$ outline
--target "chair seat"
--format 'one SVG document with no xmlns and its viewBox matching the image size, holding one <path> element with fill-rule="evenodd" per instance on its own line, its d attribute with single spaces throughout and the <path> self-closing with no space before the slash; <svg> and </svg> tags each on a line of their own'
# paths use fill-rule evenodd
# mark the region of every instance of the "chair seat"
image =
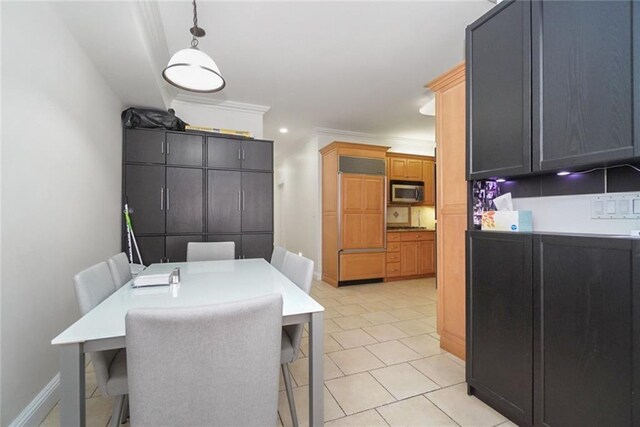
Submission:
<svg viewBox="0 0 640 427">
<path fill-rule="evenodd" d="M 113 360 L 109 369 L 109 377 L 106 385 L 108 396 L 114 396 L 128 394 L 127 367 L 126 349 L 120 349 Z"/>
<path fill-rule="evenodd" d="M 286 331 L 283 328 L 282 332 L 281 343 L 281 364 L 286 363 L 292 363 L 295 359 L 295 352 L 292 343 L 291 339 Z"/>
</svg>

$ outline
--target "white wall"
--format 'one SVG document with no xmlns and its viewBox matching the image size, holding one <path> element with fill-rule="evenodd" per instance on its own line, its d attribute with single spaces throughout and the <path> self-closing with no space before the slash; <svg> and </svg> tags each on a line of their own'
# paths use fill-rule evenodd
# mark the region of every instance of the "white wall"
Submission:
<svg viewBox="0 0 640 427">
<path fill-rule="evenodd" d="M 384 137 L 353 132 L 327 129 L 317 129 L 315 133 L 297 144 L 279 157 L 276 166 L 276 230 L 275 243 L 293 252 L 300 252 L 315 262 L 316 277 L 320 278 L 321 268 L 321 157 L 318 150 L 334 141 L 353 142 L 366 144 L 390 146 L 390 151 L 410 154 L 433 155 L 435 143 L 431 141 Z"/>
<path fill-rule="evenodd" d="M 186 122 L 192 125 L 247 131 L 251 132 L 254 138 L 263 138 L 263 115 L 270 108 L 257 105 L 225 101 L 217 104 L 203 104 L 200 99 L 191 99 L 187 96 L 183 96 L 178 99 L 171 102 L 171 108 L 175 109 L 176 115 Z"/>
<path fill-rule="evenodd" d="M 2 158 L 1 169 L 2 229 L 1 316 L 2 426 L 10 424 L 58 372 L 58 355 L 50 340 L 79 317 L 72 279 L 77 272 L 118 252 L 120 244 L 121 154 L 122 137 L 119 116 L 122 105 L 48 3 L 2 2 Z"/>
</svg>

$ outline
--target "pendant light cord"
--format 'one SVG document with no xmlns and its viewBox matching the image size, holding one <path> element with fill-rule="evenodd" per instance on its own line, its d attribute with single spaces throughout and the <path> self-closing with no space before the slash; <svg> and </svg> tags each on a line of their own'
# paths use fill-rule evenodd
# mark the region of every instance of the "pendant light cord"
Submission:
<svg viewBox="0 0 640 427">
<path fill-rule="evenodd" d="M 193 37 L 191 43 L 191 47 L 193 48 L 197 48 L 198 44 L 197 36 L 196 35 L 198 32 L 198 26 L 197 9 L 196 2 L 197 1 L 193 0 L 193 11 L 194 15 L 193 20 L 194 26 Z"/>
</svg>

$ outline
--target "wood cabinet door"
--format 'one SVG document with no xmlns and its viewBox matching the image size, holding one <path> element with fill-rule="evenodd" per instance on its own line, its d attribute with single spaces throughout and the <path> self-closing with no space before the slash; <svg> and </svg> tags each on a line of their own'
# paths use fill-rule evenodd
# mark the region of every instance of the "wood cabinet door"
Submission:
<svg viewBox="0 0 640 427">
<path fill-rule="evenodd" d="M 638 274 L 639 268 L 638 243 L 631 240 L 542 235 L 534 269 L 538 279 L 537 302 L 534 317 L 536 327 L 534 340 L 535 356 L 535 425 L 559 426 L 598 425 L 625 426 L 638 425 L 640 415 L 634 408 L 638 401 L 636 397 L 639 341 L 638 332 Z"/>
<path fill-rule="evenodd" d="M 340 253 L 340 281 L 360 280 L 378 278 L 384 278 L 386 270 L 385 252 L 369 252 L 365 253 Z"/>
<path fill-rule="evenodd" d="M 273 173 L 251 172 L 242 172 L 242 232 L 269 232 L 273 231 Z"/>
<path fill-rule="evenodd" d="M 241 171 L 213 170 L 209 170 L 207 176 L 207 191 L 208 195 L 207 200 L 207 231 L 210 233 L 232 233 L 241 231 L 241 202 L 242 192 Z"/>
<path fill-rule="evenodd" d="M 476 179 L 524 174 L 531 172 L 531 1 L 504 1 L 467 28 L 467 59 L 468 127 L 468 164 L 467 171 L 469 179 Z M 557 79 L 558 84 L 564 84 L 564 79 Z"/>
<path fill-rule="evenodd" d="M 125 162 L 165 164 L 165 132 L 157 130 L 133 129 L 125 129 Z"/>
<path fill-rule="evenodd" d="M 385 207 L 384 192 L 385 178 L 380 176 L 349 174 L 341 174 L 341 235 L 342 249 L 357 249 L 380 248 L 384 247 L 384 237 L 385 233 L 384 212 Z"/>
<path fill-rule="evenodd" d="M 389 159 L 390 180 L 401 180 L 406 179 L 407 171 L 407 164 L 406 159 L 398 158 L 393 158 L 393 157 Z"/>
<path fill-rule="evenodd" d="M 419 181 L 423 181 L 423 171 L 422 160 L 412 159 L 406 159 L 406 179 L 410 180 Z"/>
<path fill-rule="evenodd" d="M 203 170 L 190 168 L 168 167 L 166 170 L 166 233 L 179 233 L 202 232 L 204 224 L 203 217 Z"/>
<path fill-rule="evenodd" d="M 467 345 L 467 382 L 481 399 L 493 403 L 519 425 L 532 425 L 533 377 L 533 269 L 532 265 L 533 244 L 531 235 L 512 233 L 470 232 L 468 241 L 469 273 L 468 293 L 469 333 Z M 563 406 L 566 412 L 573 412 L 573 406 L 566 406 L 570 402 L 566 399 L 555 403 Z M 551 423 L 550 426 L 563 425 L 582 425 L 576 424 Z M 558 328 L 564 321 L 554 322 L 553 328 Z"/>
<path fill-rule="evenodd" d="M 404 276 L 415 275 L 419 274 L 418 257 L 418 242 L 403 242 L 401 245 L 401 274 Z"/>
<path fill-rule="evenodd" d="M 125 170 L 125 196 L 127 199 L 134 232 L 137 235 L 142 234 L 165 233 L 165 213 L 166 209 L 165 196 L 165 168 L 161 166 L 133 165 L 126 165 Z"/>
<path fill-rule="evenodd" d="M 241 140 L 228 138 L 212 137 L 207 137 L 207 167 L 213 168 L 241 169 L 242 158 Z"/>
<path fill-rule="evenodd" d="M 242 234 L 242 258 L 262 258 L 269 262 L 270 262 L 273 249 L 273 234 Z"/>
<path fill-rule="evenodd" d="M 435 241 L 431 240 L 431 241 L 418 242 L 418 274 L 431 274 L 435 273 Z"/>
<path fill-rule="evenodd" d="M 638 2 L 622 1 L 545 1 L 532 3 L 533 42 L 533 76 L 534 170 L 544 171 L 626 159 L 638 155 L 638 147 L 634 147 L 633 114 L 638 105 L 634 100 L 634 86 L 638 73 L 634 73 L 633 50 L 639 39 L 632 26 L 637 25 Z"/>
<path fill-rule="evenodd" d="M 273 169 L 273 145 L 271 142 L 261 141 L 242 141 L 242 169 L 272 171 Z"/>
<path fill-rule="evenodd" d="M 421 204 L 428 206 L 435 206 L 435 162 L 431 160 L 425 160 L 422 162 L 423 174 L 423 180 L 425 189 L 424 192 L 424 202 Z"/>
<path fill-rule="evenodd" d="M 202 235 L 191 235 L 189 236 L 166 236 L 166 262 L 186 262 L 187 251 L 187 247 L 189 242 L 202 242 Z"/>
<path fill-rule="evenodd" d="M 166 133 L 166 164 L 171 165 L 199 166 L 203 166 L 203 152 L 204 150 L 203 137 L 199 135 L 188 134 Z"/>
</svg>

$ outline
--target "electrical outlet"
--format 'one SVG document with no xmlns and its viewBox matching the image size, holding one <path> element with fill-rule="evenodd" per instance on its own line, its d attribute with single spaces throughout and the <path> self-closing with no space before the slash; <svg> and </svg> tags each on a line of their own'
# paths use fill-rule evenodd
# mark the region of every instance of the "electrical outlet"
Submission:
<svg viewBox="0 0 640 427">
<path fill-rule="evenodd" d="M 640 194 L 634 193 L 629 193 L 625 194 L 608 194 L 591 198 L 591 219 L 640 219 Z"/>
</svg>

